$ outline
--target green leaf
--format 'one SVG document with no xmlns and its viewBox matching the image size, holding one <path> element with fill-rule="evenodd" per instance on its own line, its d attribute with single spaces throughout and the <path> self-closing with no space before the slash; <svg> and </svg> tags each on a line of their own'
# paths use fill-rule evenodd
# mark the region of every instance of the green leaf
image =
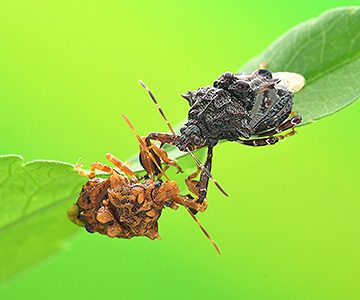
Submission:
<svg viewBox="0 0 360 300">
<path fill-rule="evenodd" d="M 9 278 L 45 259 L 64 247 L 66 239 L 80 228 L 67 219 L 67 211 L 71 204 L 75 203 L 83 185 L 88 180 L 76 172 L 73 165 L 57 161 L 37 160 L 24 164 L 22 156 L 14 155 L 0 156 L 0 260 L 1 264 L 0 273 L 0 283 Z M 181 190 L 186 188 L 184 181 L 185 177 L 196 170 L 195 164 L 190 156 L 182 156 L 179 160 L 184 173 L 177 176 L 177 181 Z M 174 179 L 176 168 L 170 168 L 168 173 L 170 177 Z M 103 172 L 98 172 L 97 177 L 109 177 Z M 199 160 L 203 158 L 204 151 L 198 151 Z M 141 170 L 140 164 L 136 163 L 137 172 Z"/>
<path fill-rule="evenodd" d="M 251 72 L 258 68 L 261 63 L 266 62 L 268 69 L 274 72 L 293 72 L 301 74 L 306 78 L 306 84 L 303 90 L 295 94 L 293 109 L 304 118 L 302 124 L 311 122 L 325 116 L 330 115 L 349 105 L 360 98 L 360 7 L 345 7 L 331 10 L 324 13 L 317 18 L 308 21 L 296 26 L 281 36 L 260 55 L 250 61 L 241 68 L 239 72 Z"/>
<path fill-rule="evenodd" d="M 82 185 L 86 182 L 86 178 L 78 175 L 73 165 L 55 161 L 45 161 L 39 160 L 24 164 L 22 156 L 10 155 L 8 156 L 0 156 L 0 258 L 1 265 L 0 272 L 0 282 L 37 263 L 48 257 L 56 251 L 64 247 L 64 240 L 74 233 L 78 228 L 67 219 L 66 213 L 69 206 L 76 201 Z"/>
</svg>

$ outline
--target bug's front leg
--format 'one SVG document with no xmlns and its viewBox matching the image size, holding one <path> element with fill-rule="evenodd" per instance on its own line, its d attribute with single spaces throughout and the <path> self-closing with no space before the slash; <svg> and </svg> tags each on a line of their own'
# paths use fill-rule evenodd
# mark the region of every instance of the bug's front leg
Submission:
<svg viewBox="0 0 360 300">
<path fill-rule="evenodd" d="M 166 143 L 173 145 L 178 136 L 174 136 L 173 134 L 164 133 L 154 132 L 150 132 L 146 138 L 146 143 L 149 148 L 151 145 L 151 141 L 149 140 L 156 140 L 160 142 L 161 142 L 161 146 Z"/>
<path fill-rule="evenodd" d="M 158 157 L 160 157 L 163 162 L 167 165 L 170 165 L 176 167 L 178 171 L 178 173 L 182 173 L 183 172 L 180 166 L 174 161 L 169 158 L 165 150 L 159 147 L 154 143 L 151 142 L 151 149 L 153 149 Z"/>
<path fill-rule="evenodd" d="M 147 139 L 147 137 L 141 137 L 143 143 L 139 143 L 140 149 L 140 162 L 149 175 L 150 178 L 153 178 L 153 175 L 156 175 L 160 173 L 154 161 L 155 159 L 158 166 L 161 167 L 161 160 L 168 166 L 170 165 L 176 167 L 178 172 L 183 172 L 180 166 L 174 161 L 169 158 L 165 150 L 161 148 L 156 144 L 150 140 Z"/>
<path fill-rule="evenodd" d="M 184 206 L 188 207 L 192 211 L 196 211 L 196 212 L 200 211 L 203 212 L 206 210 L 207 206 L 207 202 L 206 197 L 202 203 L 197 202 L 198 198 L 199 191 L 199 182 L 193 179 L 198 176 L 199 172 L 200 174 L 201 169 L 202 168 L 198 167 L 198 170 L 194 173 L 188 176 L 185 180 L 185 182 L 188 187 L 189 191 L 196 195 L 198 197 L 197 198 L 193 198 L 190 194 L 185 196 L 179 195 L 175 195 L 177 196 L 173 197 L 173 201 Z"/>
<path fill-rule="evenodd" d="M 191 178 L 191 174 L 188 178 L 186 182 L 189 188 L 193 193 L 197 195 L 197 197 L 194 201 L 201 205 L 206 206 L 207 206 L 206 201 L 207 189 L 209 180 L 209 176 L 203 169 L 201 173 L 199 182 L 190 179 L 195 178 L 199 171 L 198 169 L 197 173 L 194 173 L 192 178 Z M 211 170 L 213 151 L 213 147 L 208 147 L 208 151 L 206 160 L 204 166 L 204 167 L 210 174 Z M 190 207 L 191 212 L 195 214 L 199 211 Z"/>
</svg>

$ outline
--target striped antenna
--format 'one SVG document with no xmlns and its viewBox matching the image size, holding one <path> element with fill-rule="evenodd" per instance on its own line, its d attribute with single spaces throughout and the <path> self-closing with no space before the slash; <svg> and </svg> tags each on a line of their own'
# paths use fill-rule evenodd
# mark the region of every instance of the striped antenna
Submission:
<svg viewBox="0 0 360 300">
<path fill-rule="evenodd" d="M 200 223 L 193 213 L 191 212 L 189 208 L 185 206 L 185 207 L 187 210 L 191 215 L 195 221 L 199 226 L 203 232 L 206 236 L 211 242 L 216 249 L 219 255 L 221 254 L 220 250 L 216 243 L 215 243 L 211 237 L 205 229 Z"/>
<path fill-rule="evenodd" d="M 174 136 L 176 135 L 169 122 L 165 116 L 164 112 L 163 111 L 158 103 L 156 99 L 148 87 L 144 84 L 142 80 L 139 80 L 139 82 L 148 92 L 151 98 L 156 105 L 158 109 L 162 116 L 165 120 L 172 133 Z"/>
<path fill-rule="evenodd" d="M 225 191 L 215 179 L 212 175 L 203 165 L 196 157 L 187 147 L 186 149 L 188 152 L 194 159 L 202 170 L 203 171 L 204 171 L 209 178 L 213 180 L 214 183 L 217 187 L 225 196 L 229 197 L 229 196 Z"/>
<path fill-rule="evenodd" d="M 127 117 L 123 114 L 122 115 L 122 116 L 128 124 L 133 132 L 137 138 L 142 147 L 144 148 L 149 156 L 156 166 L 158 168 L 168 181 L 170 181 L 170 180 L 166 174 L 164 173 L 162 169 L 157 162 L 150 151 L 149 151 L 147 147 L 140 137 L 137 133 L 135 129 Z"/>
</svg>

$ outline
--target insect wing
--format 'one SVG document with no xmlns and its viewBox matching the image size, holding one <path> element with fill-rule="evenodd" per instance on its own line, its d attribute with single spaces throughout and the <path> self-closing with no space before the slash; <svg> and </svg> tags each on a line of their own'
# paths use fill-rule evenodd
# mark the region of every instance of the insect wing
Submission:
<svg viewBox="0 0 360 300">
<path fill-rule="evenodd" d="M 273 78 L 279 79 L 281 80 L 279 84 L 284 84 L 291 92 L 295 93 L 299 91 L 304 87 L 305 83 L 305 78 L 301 75 L 296 73 L 288 72 L 276 72 L 278 73 L 273 73 Z"/>
</svg>

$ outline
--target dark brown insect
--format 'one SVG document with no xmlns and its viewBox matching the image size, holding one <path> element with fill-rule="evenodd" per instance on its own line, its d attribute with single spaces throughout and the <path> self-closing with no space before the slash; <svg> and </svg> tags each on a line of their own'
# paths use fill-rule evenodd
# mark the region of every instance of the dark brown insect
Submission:
<svg viewBox="0 0 360 300">
<path fill-rule="evenodd" d="M 274 77 L 270 70 L 260 69 L 250 74 L 235 74 L 228 72 L 221 75 L 212 86 L 201 87 L 196 91 L 190 91 L 182 96 L 189 102 L 190 108 L 188 114 L 188 120 L 180 130 L 180 135 L 176 135 L 169 124 L 155 98 L 151 92 L 141 80 L 140 83 L 146 88 L 171 130 L 172 134 L 152 132 L 146 138 L 147 145 L 151 146 L 151 140 L 159 140 L 162 145 L 166 143 L 176 146 L 179 150 L 191 152 L 192 150 L 204 147 L 208 147 L 207 157 L 200 176 L 198 197 L 197 201 L 201 203 L 206 199 L 207 187 L 212 165 L 213 147 L 221 140 L 235 141 L 248 146 L 263 146 L 276 144 L 278 140 L 295 133 L 294 131 L 284 136 L 274 136 L 274 135 L 289 129 L 301 122 L 301 116 L 296 116 L 288 119 L 291 114 L 293 94 L 286 80 Z M 299 90 L 302 86 L 301 82 L 297 87 L 292 90 Z M 220 190 L 225 193 L 215 181 Z M 282 76 L 286 79 L 291 76 Z M 294 73 L 287 73 L 302 76 Z M 275 73 L 280 75 L 285 73 Z"/>
<path fill-rule="evenodd" d="M 77 224 L 85 226 L 86 230 L 91 233 L 98 232 L 112 237 L 125 238 L 129 239 L 135 236 L 145 236 L 151 239 L 160 239 L 158 231 L 158 220 L 164 208 L 169 207 L 176 210 L 179 204 L 186 208 L 216 248 L 220 254 L 220 250 L 189 209 L 196 211 L 205 211 L 206 203 L 201 204 L 196 202 L 192 196 L 185 196 L 179 195 L 180 189 L 175 181 L 170 181 L 146 146 L 144 140 L 137 136 L 139 139 L 140 151 L 144 156 L 148 180 L 141 181 L 124 163 L 112 155 L 107 153 L 106 158 L 127 176 L 122 175 L 119 171 L 99 162 L 92 163 L 90 173 L 81 169 L 81 163 L 76 166 L 77 171 L 90 179 L 83 187 L 78 202 L 69 208 L 68 215 L 70 220 Z M 153 144 L 150 148 L 168 165 L 172 165 L 181 170 L 179 166 L 168 158 L 166 152 Z M 199 172 L 187 177 L 186 182 L 191 192 L 197 193 L 197 182 L 192 180 Z M 112 175 L 108 179 L 95 178 L 95 168 Z M 161 172 L 156 179 L 153 169 L 154 163 Z M 161 182 L 161 176 L 166 176 L 167 182 Z M 143 152 L 147 152 L 146 159 Z"/>
</svg>

